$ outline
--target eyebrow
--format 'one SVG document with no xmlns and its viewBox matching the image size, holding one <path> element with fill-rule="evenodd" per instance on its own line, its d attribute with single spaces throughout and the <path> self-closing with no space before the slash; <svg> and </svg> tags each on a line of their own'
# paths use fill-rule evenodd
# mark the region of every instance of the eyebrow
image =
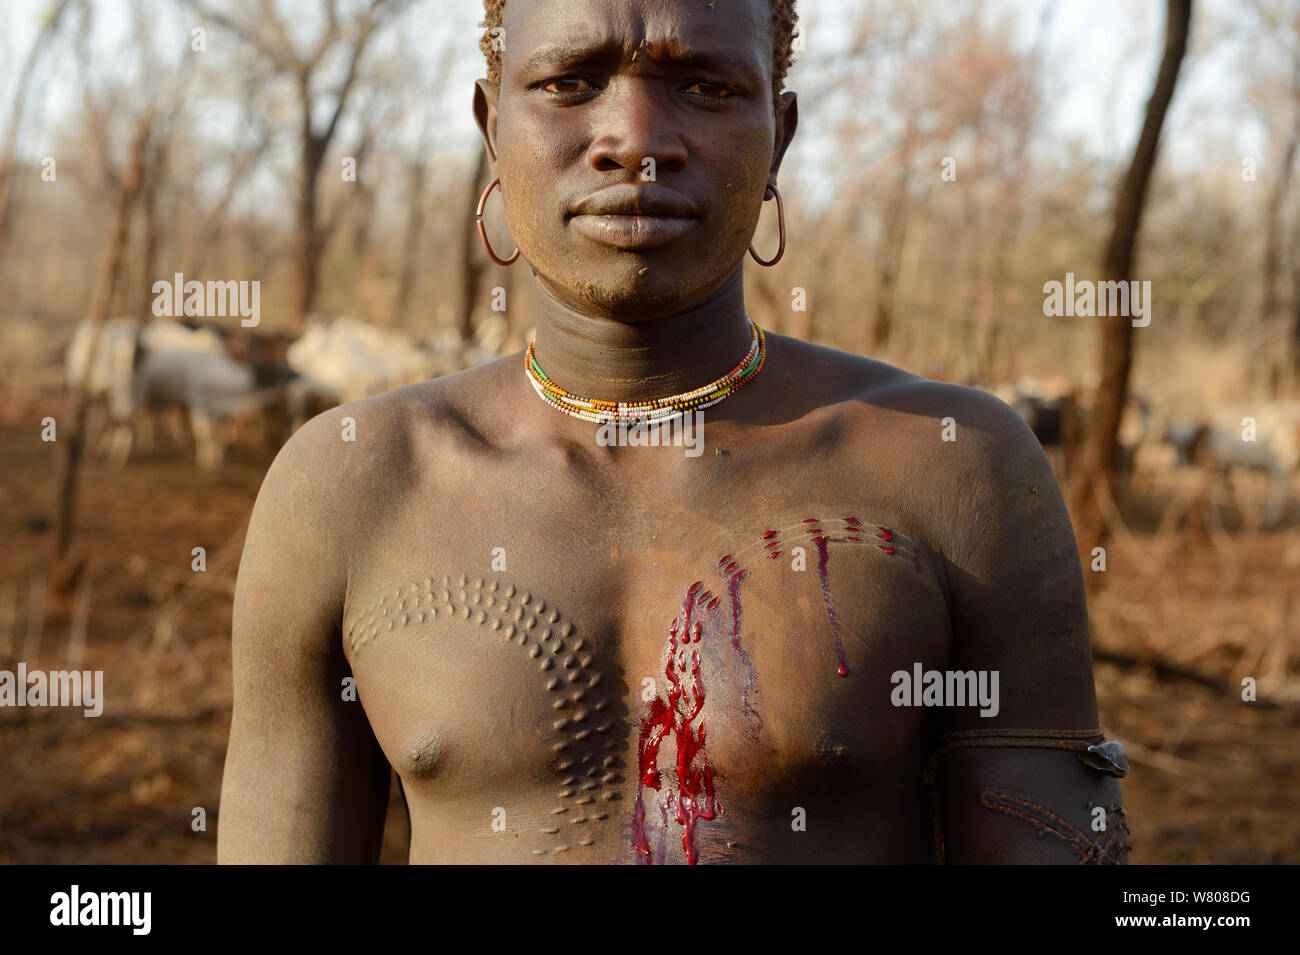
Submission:
<svg viewBox="0 0 1300 955">
<path fill-rule="evenodd" d="M 617 60 L 623 56 L 623 45 L 610 41 L 602 44 L 592 45 L 569 44 L 545 47 L 535 52 L 524 62 L 521 69 L 527 73 L 549 69 L 565 69 L 585 63 Z M 674 66 L 737 73 L 755 82 L 760 80 L 752 63 L 742 58 L 717 51 L 700 51 L 680 41 L 671 41 L 672 49 L 668 50 L 665 58 Z"/>
</svg>

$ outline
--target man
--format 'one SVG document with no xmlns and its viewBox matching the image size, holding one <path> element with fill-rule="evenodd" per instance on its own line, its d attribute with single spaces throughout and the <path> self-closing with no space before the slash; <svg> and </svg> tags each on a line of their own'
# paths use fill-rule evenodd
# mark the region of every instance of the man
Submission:
<svg viewBox="0 0 1300 955">
<path fill-rule="evenodd" d="M 234 617 L 235 710 L 222 799 L 219 850 L 222 861 L 351 862 L 377 859 L 392 766 L 411 811 L 411 862 L 724 862 L 1119 861 L 1124 851 L 1120 750 L 1100 740 L 1077 550 L 1052 472 L 1031 433 L 1008 407 L 982 392 L 920 379 L 878 362 L 758 331 L 746 317 L 741 266 L 797 123 L 796 95 L 782 90 L 794 26 L 793 1 L 746 0 L 488 0 L 488 72 L 473 100 L 514 239 L 538 283 L 535 350 L 346 406 L 312 420 L 280 453 L 259 493 L 240 570 Z M 656 447 L 640 422 L 686 408 Z"/>
</svg>

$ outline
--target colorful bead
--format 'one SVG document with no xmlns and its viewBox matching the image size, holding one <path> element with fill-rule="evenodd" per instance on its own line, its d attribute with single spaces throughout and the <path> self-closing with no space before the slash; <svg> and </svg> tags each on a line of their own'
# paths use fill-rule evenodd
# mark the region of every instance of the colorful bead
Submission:
<svg viewBox="0 0 1300 955">
<path fill-rule="evenodd" d="M 675 396 L 630 402 L 613 402 L 575 396 L 553 383 L 543 371 L 535 358 L 535 338 L 531 340 L 525 355 L 525 370 L 533 387 L 541 397 L 566 414 L 590 422 L 603 424 L 610 421 L 655 423 L 664 421 L 690 410 L 701 410 L 719 402 L 732 395 L 761 371 L 766 360 L 766 343 L 763 330 L 750 319 L 751 348 L 735 368 L 711 384 Z"/>
</svg>

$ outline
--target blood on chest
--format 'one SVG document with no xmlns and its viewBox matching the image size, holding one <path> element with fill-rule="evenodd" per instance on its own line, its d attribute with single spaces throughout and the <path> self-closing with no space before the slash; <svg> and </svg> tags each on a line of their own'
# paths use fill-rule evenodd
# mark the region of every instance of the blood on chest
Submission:
<svg viewBox="0 0 1300 955">
<path fill-rule="evenodd" d="M 767 529 L 705 564 L 688 556 L 646 548 L 620 563 L 618 581 L 595 575 L 579 583 L 549 582 L 556 601 L 504 577 L 418 576 L 383 593 L 346 625 L 344 639 L 367 715 L 383 750 L 409 785 L 458 795 L 555 789 L 561 805 L 603 821 L 622 816 L 636 854 L 648 862 L 667 845 L 695 862 L 698 827 L 717 823 L 729 806 L 754 805 L 797 780 L 861 781 L 915 757 L 915 716 L 890 707 L 890 673 L 913 665 L 942 666 L 948 648 L 947 613 L 931 557 L 898 531 L 846 517 L 834 521 L 804 518 Z"/>
</svg>

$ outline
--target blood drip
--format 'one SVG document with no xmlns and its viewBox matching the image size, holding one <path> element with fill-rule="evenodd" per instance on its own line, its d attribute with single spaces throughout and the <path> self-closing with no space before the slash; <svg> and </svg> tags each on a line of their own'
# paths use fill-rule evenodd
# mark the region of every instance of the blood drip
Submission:
<svg viewBox="0 0 1300 955">
<path fill-rule="evenodd" d="M 741 582 L 748 572 L 742 569 L 732 574 L 729 579 L 728 588 L 728 594 L 731 603 L 733 619 L 732 646 L 740 650 L 740 637 L 742 614 L 739 587 Z"/>
<path fill-rule="evenodd" d="M 677 789 L 665 794 L 675 808 L 675 820 L 683 827 L 682 842 L 688 864 L 695 864 L 697 859 L 693 836 L 697 820 L 713 820 L 721 807 L 716 804 L 711 768 L 704 753 L 705 733 L 703 722 L 693 726 L 702 709 L 706 698 L 698 648 L 685 649 L 692 641 L 699 643 L 702 630 L 700 622 L 691 623 L 695 594 L 703 585 L 703 581 L 692 584 L 683 603 L 680 636 L 676 618 L 669 632 L 668 658 L 664 672 L 669 685 L 668 700 L 657 697 L 651 702 L 649 713 L 641 720 L 638 755 L 639 781 L 633 823 L 634 847 L 645 862 L 653 862 L 644 823 L 643 786 L 659 792 L 662 783 L 658 760 L 661 743 L 672 732 L 677 751 L 676 771 Z"/>
<path fill-rule="evenodd" d="M 824 536 L 819 535 L 812 538 L 816 544 L 818 552 L 818 570 L 823 600 L 831 627 L 838 659 L 837 675 L 845 678 L 848 674 L 847 660 L 840 633 L 838 620 L 834 608 L 827 567 L 829 557 L 827 541 Z"/>
<path fill-rule="evenodd" d="M 691 617 L 697 604 L 710 612 L 718 608 L 721 598 L 703 589 L 704 581 L 696 581 L 688 588 L 680 614 L 670 625 L 667 661 L 664 672 L 670 688 L 666 699 L 655 697 L 641 721 L 638 746 L 638 790 L 633 813 L 633 841 L 640 860 L 647 863 L 654 861 L 645 826 L 644 788 L 660 792 L 663 784 L 658 764 L 661 745 L 670 732 L 677 747 L 676 788 L 665 791 L 658 805 L 666 828 L 670 808 L 682 830 L 682 844 L 689 865 L 697 862 L 694 837 L 697 820 L 713 820 L 722 810 L 715 797 L 712 769 L 705 754 L 705 728 L 702 721 L 694 726 L 706 699 L 698 648 L 687 648 L 701 639 L 702 625 Z M 802 520 L 818 550 L 818 573 L 824 604 L 833 635 L 838 660 L 837 675 L 845 678 L 849 672 L 830 587 L 828 538 L 816 517 Z M 728 595 L 732 610 L 732 646 L 739 651 L 742 619 L 740 584 L 748 572 L 740 567 L 732 554 L 723 555 L 716 564 L 717 573 L 728 578 Z M 778 530 L 767 530 L 761 535 L 769 560 L 782 556 Z M 845 541 L 862 543 L 860 518 L 844 517 Z M 892 529 L 880 528 L 881 551 L 894 555 Z M 917 556 L 912 552 L 916 572 L 922 572 Z"/>
</svg>

